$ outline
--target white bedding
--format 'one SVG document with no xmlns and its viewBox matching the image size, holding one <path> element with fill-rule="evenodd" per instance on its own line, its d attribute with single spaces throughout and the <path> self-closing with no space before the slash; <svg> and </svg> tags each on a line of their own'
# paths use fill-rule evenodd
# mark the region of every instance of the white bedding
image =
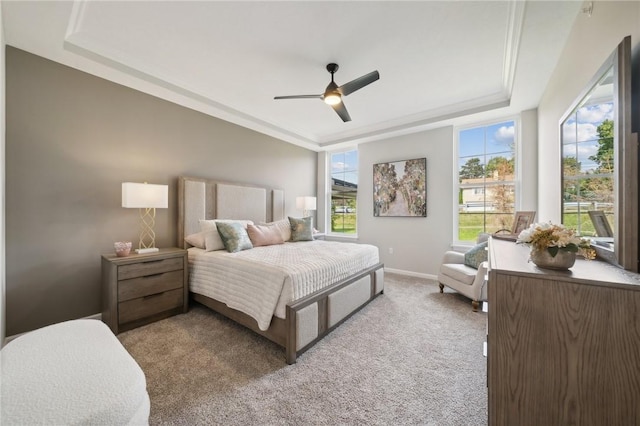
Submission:
<svg viewBox="0 0 640 426">
<path fill-rule="evenodd" d="M 294 242 L 255 248 L 235 253 L 229 253 L 223 250 L 209 252 L 193 247 L 189 249 L 189 287 L 191 291 L 219 301 L 254 318 L 262 331 L 269 327 L 273 314 L 280 318 L 285 318 L 287 304 L 350 276 L 379 262 L 378 248 L 372 245 L 315 240 L 317 241 Z"/>
</svg>

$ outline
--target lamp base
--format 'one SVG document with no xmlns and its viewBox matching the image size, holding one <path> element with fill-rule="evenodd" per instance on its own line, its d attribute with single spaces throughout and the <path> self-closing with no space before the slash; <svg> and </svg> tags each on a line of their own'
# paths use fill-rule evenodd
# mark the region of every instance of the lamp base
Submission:
<svg viewBox="0 0 640 426">
<path fill-rule="evenodd" d="M 144 254 L 158 252 L 159 250 L 159 248 L 155 248 L 147 248 L 135 249 L 135 252 L 139 254 Z"/>
</svg>

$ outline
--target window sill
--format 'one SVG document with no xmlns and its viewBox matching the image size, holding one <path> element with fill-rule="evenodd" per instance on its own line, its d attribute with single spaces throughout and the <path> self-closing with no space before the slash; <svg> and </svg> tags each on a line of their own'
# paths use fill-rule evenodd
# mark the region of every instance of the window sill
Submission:
<svg viewBox="0 0 640 426">
<path fill-rule="evenodd" d="M 325 240 L 339 241 L 356 241 L 359 239 L 358 238 L 357 234 L 349 234 L 347 235 L 343 234 L 327 233 L 325 237 Z"/>
</svg>

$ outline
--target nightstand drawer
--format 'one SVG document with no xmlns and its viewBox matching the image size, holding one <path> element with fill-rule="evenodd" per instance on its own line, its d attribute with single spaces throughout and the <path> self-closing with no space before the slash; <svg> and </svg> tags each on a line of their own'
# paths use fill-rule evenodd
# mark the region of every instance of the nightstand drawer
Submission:
<svg viewBox="0 0 640 426">
<path fill-rule="evenodd" d="M 184 268 L 182 257 L 176 257 L 165 259 L 144 261 L 126 265 L 118 266 L 118 280 L 123 280 L 170 271 L 181 270 Z"/>
<path fill-rule="evenodd" d="M 118 282 L 118 301 L 121 302 L 170 290 L 179 288 L 183 289 L 183 270 L 178 270 L 167 272 L 144 276 L 142 277 L 124 280 Z"/>
<path fill-rule="evenodd" d="M 118 304 L 118 317 L 119 323 L 123 324 L 132 321 L 143 318 L 172 309 L 182 306 L 183 302 L 183 288 L 172 290 L 126 301 Z"/>
</svg>

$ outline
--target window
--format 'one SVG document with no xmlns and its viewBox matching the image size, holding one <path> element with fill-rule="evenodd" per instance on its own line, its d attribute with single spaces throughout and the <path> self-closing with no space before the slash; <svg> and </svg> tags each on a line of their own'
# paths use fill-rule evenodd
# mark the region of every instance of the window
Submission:
<svg viewBox="0 0 640 426">
<path fill-rule="evenodd" d="M 458 182 L 458 202 L 457 241 L 475 241 L 480 232 L 492 233 L 502 229 L 511 229 L 515 210 L 515 172 L 516 122 L 512 120 L 481 127 L 461 129 L 458 134 L 458 156 L 457 160 Z"/>
<path fill-rule="evenodd" d="M 562 221 L 565 226 L 576 230 L 577 234 L 583 236 L 593 236 L 597 234 L 595 227 L 590 218 L 588 210 L 601 210 L 611 226 L 614 222 L 614 203 L 615 199 L 614 186 L 615 163 L 614 158 L 614 116 L 613 93 L 613 69 L 610 69 L 584 101 L 567 117 L 562 126 L 563 206 Z"/>
<path fill-rule="evenodd" d="M 357 229 L 356 222 L 356 214 L 357 208 L 356 203 L 357 195 L 358 173 L 358 152 L 355 148 L 354 150 L 331 153 L 330 157 L 331 161 L 331 174 L 330 178 L 331 192 L 331 199 L 329 215 L 331 219 L 331 233 L 342 234 L 356 234 Z"/>
</svg>

